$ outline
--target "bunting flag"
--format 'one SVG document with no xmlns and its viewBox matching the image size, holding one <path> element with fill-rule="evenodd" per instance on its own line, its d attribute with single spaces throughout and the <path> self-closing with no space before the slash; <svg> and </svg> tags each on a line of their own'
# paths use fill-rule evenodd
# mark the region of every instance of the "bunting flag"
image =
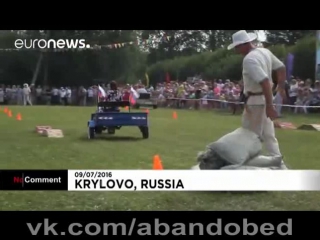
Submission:
<svg viewBox="0 0 320 240">
<path fill-rule="evenodd" d="M 136 101 L 139 97 L 139 95 L 133 87 L 131 85 L 129 100 L 131 105 L 135 105 Z"/>
<path fill-rule="evenodd" d="M 98 97 L 101 98 L 105 98 L 107 96 L 105 91 L 99 84 L 98 88 L 99 92 L 98 93 Z"/>
<path fill-rule="evenodd" d="M 44 52 L 62 52 L 77 51 L 96 50 L 100 50 L 104 48 L 113 49 L 117 49 L 130 45 L 134 45 L 134 44 L 138 45 L 149 44 L 153 44 L 158 43 L 162 41 L 169 41 L 171 37 L 169 36 L 165 36 L 160 38 L 132 41 L 128 42 L 116 43 L 105 45 L 94 45 L 89 48 L 79 48 L 75 49 L 71 48 L 51 49 L 32 48 L 32 49 L 23 48 L 19 49 L 15 48 L 6 48 L 0 49 L 0 51 L 32 51 L 36 50 Z"/>
<path fill-rule="evenodd" d="M 149 87 L 149 77 L 147 73 L 145 73 L 146 81 L 146 87 Z"/>
</svg>

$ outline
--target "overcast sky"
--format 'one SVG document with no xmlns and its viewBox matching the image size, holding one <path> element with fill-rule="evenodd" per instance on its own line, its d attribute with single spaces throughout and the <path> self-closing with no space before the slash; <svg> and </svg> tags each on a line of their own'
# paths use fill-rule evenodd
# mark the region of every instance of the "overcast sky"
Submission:
<svg viewBox="0 0 320 240">
<path fill-rule="evenodd" d="M 264 30 L 258 30 L 258 40 L 261 41 L 265 41 L 266 39 L 266 34 Z"/>
</svg>

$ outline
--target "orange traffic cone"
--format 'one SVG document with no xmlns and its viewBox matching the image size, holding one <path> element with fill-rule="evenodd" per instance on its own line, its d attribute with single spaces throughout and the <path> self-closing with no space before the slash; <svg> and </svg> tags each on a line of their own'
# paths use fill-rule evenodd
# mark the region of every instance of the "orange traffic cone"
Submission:
<svg viewBox="0 0 320 240">
<path fill-rule="evenodd" d="M 4 109 L 4 113 L 8 113 L 8 108 L 6 106 Z"/>
<path fill-rule="evenodd" d="M 12 113 L 10 109 L 7 114 L 8 114 L 8 117 L 12 117 Z"/>
<path fill-rule="evenodd" d="M 125 110 L 129 110 L 129 107 L 127 106 L 126 105 Z"/>
<path fill-rule="evenodd" d="M 16 120 L 18 121 L 22 121 L 22 117 L 20 113 L 19 112 L 16 116 Z"/>
<path fill-rule="evenodd" d="M 149 109 L 146 109 L 145 113 L 146 112 L 148 115 L 149 113 Z"/>
<path fill-rule="evenodd" d="M 163 168 L 161 160 L 159 155 L 155 155 L 153 158 L 153 170 L 163 170 Z"/>
<path fill-rule="evenodd" d="M 178 117 L 176 112 L 174 111 L 172 115 L 173 120 L 174 119 L 177 119 Z"/>
</svg>

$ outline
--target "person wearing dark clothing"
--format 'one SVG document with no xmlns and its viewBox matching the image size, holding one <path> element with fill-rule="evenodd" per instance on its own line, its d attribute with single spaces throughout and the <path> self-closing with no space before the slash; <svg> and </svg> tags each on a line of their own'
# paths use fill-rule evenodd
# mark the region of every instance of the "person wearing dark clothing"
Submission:
<svg viewBox="0 0 320 240">
<path fill-rule="evenodd" d="M 199 88 L 195 90 L 195 101 L 196 99 L 194 107 L 197 111 L 199 109 L 200 101 L 199 99 L 201 98 L 201 89 Z"/>
<path fill-rule="evenodd" d="M 122 101 L 122 93 L 117 89 L 117 85 L 115 81 L 112 81 L 110 84 L 110 91 L 109 89 L 106 93 L 106 97 L 105 101 L 112 102 Z M 120 126 L 116 126 L 118 127 L 109 127 L 107 130 L 109 134 L 113 134 L 115 133 L 115 129 L 120 129 Z M 116 111 L 116 112 L 120 111 L 119 107 L 112 107 L 111 109 L 107 109 L 107 111 Z"/>
<path fill-rule="evenodd" d="M 106 101 L 122 101 L 122 95 L 120 91 L 118 91 L 116 82 L 114 81 L 113 80 L 110 84 L 110 90 L 107 91 Z"/>
<path fill-rule="evenodd" d="M 195 92 L 195 99 L 200 99 L 201 97 L 201 89 L 197 89 Z"/>
</svg>

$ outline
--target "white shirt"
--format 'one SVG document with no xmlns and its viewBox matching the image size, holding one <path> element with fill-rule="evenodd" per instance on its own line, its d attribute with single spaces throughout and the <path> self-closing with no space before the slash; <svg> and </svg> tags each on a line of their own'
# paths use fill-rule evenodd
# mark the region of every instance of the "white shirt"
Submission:
<svg viewBox="0 0 320 240">
<path fill-rule="evenodd" d="M 137 89 L 137 91 L 139 94 L 142 93 L 148 93 L 146 89 L 144 88 L 141 88 Z"/>
<path fill-rule="evenodd" d="M 291 85 L 289 91 L 289 97 L 296 97 L 298 93 L 298 87 L 296 83 L 295 85 Z"/>
<path fill-rule="evenodd" d="M 88 90 L 88 97 L 93 97 L 93 91 L 90 87 Z"/>
<path fill-rule="evenodd" d="M 37 88 L 36 90 L 37 96 L 40 96 L 42 92 L 42 89 L 41 88 Z"/>
<path fill-rule="evenodd" d="M 71 89 L 68 88 L 66 91 L 66 97 L 69 98 L 70 98 L 72 93 Z"/>
<path fill-rule="evenodd" d="M 160 100 L 165 99 L 165 98 L 161 93 L 158 97 Z"/>
<path fill-rule="evenodd" d="M 208 91 L 208 86 L 206 85 L 205 84 L 202 88 L 203 90 Z"/>
<path fill-rule="evenodd" d="M 272 71 L 284 66 L 284 64 L 269 50 L 265 48 L 257 48 L 254 49 L 246 55 L 243 61 L 243 73 L 244 93 L 246 94 L 249 92 L 257 93 L 262 92 L 262 88 L 260 84 L 264 79 L 269 79 L 271 86 L 273 85 L 272 78 Z"/>
<path fill-rule="evenodd" d="M 56 88 L 55 87 L 52 91 L 52 93 L 55 97 L 56 96 L 59 94 L 59 90 Z"/>
<path fill-rule="evenodd" d="M 188 88 L 189 92 L 190 91 L 196 90 L 195 89 L 193 86 L 189 85 Z"/>
<path fill-rule="evenodd" d="M 60 93 L 59 91 L 60 95 L 60 97 L 63 98 L 66 96 L 66 90 L 64 89 L 60 89 Z"/>
<path fill-rule="evenodd" d="M 164 87 L 160 87 L 158 90 L 162 95 L 165 89 Z"/>
<path fill-rule="evenodd" d="M 24 95 L 29 95 L 31 92 L 30 88 L 28 87 L 24 87 L 23 90 Z"/>
</svg>

